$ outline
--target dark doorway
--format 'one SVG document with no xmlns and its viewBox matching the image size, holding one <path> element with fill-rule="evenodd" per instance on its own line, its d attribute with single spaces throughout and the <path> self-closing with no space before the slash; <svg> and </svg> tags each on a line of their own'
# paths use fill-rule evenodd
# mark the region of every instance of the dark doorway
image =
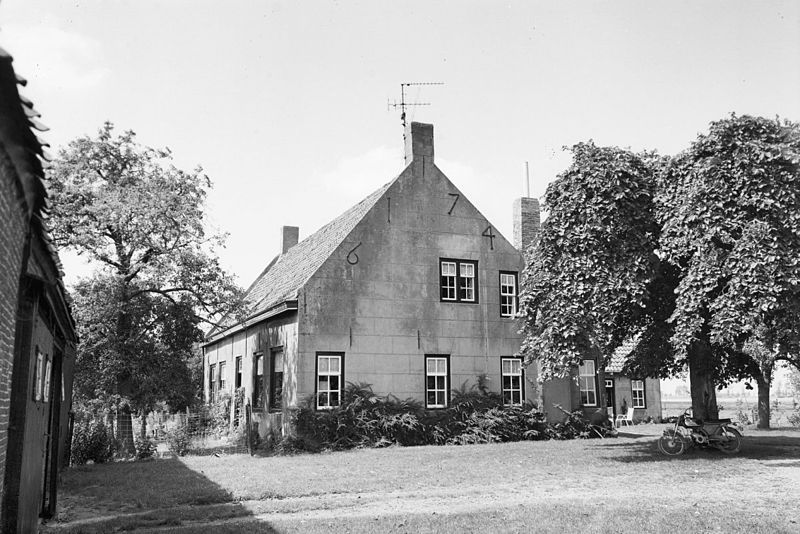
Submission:
<svg viewBox="0 0 800 534">
<path fill-rule="evenodd" d="M 616 418 L 616 410 L 615 393 L 614 380 L 611 378 L 605 378 L 606 407 L 611 409 L 607 410 L 612 418 Z"/>
</svg>

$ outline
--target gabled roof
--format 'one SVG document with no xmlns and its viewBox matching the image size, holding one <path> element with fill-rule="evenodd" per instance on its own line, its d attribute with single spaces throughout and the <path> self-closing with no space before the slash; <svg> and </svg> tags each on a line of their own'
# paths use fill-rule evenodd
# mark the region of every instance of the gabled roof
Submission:
<svg viewBox="0 0 800 534">
<path fill-rule="evenodd" d="M 394 181 L 394 179 L 372 193 L 363 200 L 332 221 L 273 260 L 246 291 L 245 300 L 250 306 L 248 315 L 252 317 L 260 314 L 285 302 L 297 299 L 297 293 L 336 249 L 375 204 Z M 236 322 L 223 320 L 223 326 L 213 328 L 206 337 L 211 337 L 236 326 Z"/>
<path fill-rule="evenodd" d="M 626 339 L 613 353 L 605 369 L 605 373 L 621 373 L 624 365 L 628 358 L 631 352 L 635 349 L 638 344 L 640 339 L 640 335 L 636 335 L 636 336 Z"/>
</svg>

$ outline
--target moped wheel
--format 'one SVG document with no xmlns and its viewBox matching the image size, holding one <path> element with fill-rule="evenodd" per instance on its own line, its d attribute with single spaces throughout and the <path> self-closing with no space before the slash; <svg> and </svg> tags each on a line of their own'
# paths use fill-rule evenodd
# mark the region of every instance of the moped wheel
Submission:
<svg viewBox="0 0 800 534">
<path fill-rule="evenodd" d="M 658 442 L 658 447 L 661 453 L 670 456 L 676 456 L 681 454 L 684 452 L 685 446 L 683 439 L 680 435 L 674 432 L 670 431 L 661 436 Z"/>
<path fill-rule="evenodd" d="M 734 454 L 739 452 L 741 448 L 741 435 L 737 430 L 728 427 L 724 427 L 720 430 L 721 434 L 721 438 L 717 445 L 720 450 L 727 454 Z"/>
</svg>

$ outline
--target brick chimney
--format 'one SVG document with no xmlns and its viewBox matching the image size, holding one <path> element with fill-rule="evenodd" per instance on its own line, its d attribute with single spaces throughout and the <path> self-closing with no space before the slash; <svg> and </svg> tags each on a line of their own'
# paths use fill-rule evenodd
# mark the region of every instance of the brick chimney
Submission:
<svg viewBox="0 0 800 534">
<path fill-rule="evenodd" d="M 285 254 L 289 249 L 298 243 L 299 233 L 299 227 L 293 226 L 281 226 L 281 254 Z"/>
<path fill-rule="evenodd" d="M 407 165 L 414 160 L 421 160 L 424 156 L 431 164 L 434 158 L 433 125 L 429 124 L 414 122 L 407 124 L 404 134 L 405 152 L 405 164 Z"/>
<path fill-rule="evenodd" d="M 528 197 L 523 197 L 515 200 L 513 206 L 513 236 L 514 246 L 526 256 L 529 248 L 540 228 L 540 207 L 537 199 Z"/>
</svg>

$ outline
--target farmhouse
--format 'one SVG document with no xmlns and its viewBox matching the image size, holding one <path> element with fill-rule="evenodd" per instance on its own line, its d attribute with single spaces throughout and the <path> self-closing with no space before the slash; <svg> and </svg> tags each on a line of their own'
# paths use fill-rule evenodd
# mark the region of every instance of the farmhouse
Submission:
<svg viewBox="0 0 800 534">
<path fill-rule="evenodd" d="M 560 380 L 537 387 L 535 367 L 525 367 L 516 355 L 521 343 L 516 315 L 523 258 L 521 251 L 539 229 L 539 208 L 537 200 L 523 197 L 514 204 L 516 246 L 507 241 L 434 163 L 433 125 L 411 122 L 405 136 L 406 167 L 402 173 L 312 235 L 298 243 L 298 227 L 283 227 L 281 251 L 247 290 L 250 318 L 210 331 L 204 345 L 205 399 L 212 402 L 221 391 L 243 388 L 261 432 L 288 430 L 288 410 L 309 398 L 317 409 L 328 409 L 339 404 L 345 383 L 371 383 L 376 393 L 415 398 L 431 409 L 448 407 L 451 389 L 475 384 L 479 374 L 488 377 L 489 388 L 501 394 L 507 404 L 520 404 L 529 399 L 540 402 L 552 419 L 562 415 L 551 407 L 556 402 L 568 409 L 581 405 L 594 412 L 599 402 L 597 378 L 584 384 L 593 396 L 582 398 L 575 380 Z"/>
<path fill-rule="evenodd" d="M 11 56 L 0 48 L 0 375 L 0 473 L 4 477 L 0 493 L 0 529 L 4 532 L 36 532 L 39 517 L 51 517 L 55 511 L 58 467 L 65 463 L 69 448 L 68 417 L 71 406 L 72 372 L 77 340 L 65 290 L 61 280 L 60 261 L 48 235 L 45 219 L 46 212 L 42 162 L 44 155 L 41 144 L 31 129 L 44 129 L 34 118 L 38 115 L 29 101 L 19 95 L 17 86 L 26 83 L 14 73 Z"/>
</svg>

